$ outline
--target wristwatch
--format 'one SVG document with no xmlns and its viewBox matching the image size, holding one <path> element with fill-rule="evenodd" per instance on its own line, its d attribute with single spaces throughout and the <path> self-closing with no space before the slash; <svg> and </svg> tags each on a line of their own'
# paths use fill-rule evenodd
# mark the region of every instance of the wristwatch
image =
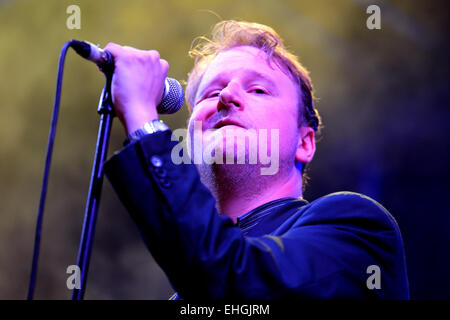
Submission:
<svg viewBox="0 0 450 320">
<path fill-rule="evenodd" d="M 128 135 L 124 142 L 124 146 L 128 145 L 130 143 L 139 139 L 143 136 L 154 133 L 156 132 L 169 130 L 169 127 L 161 120 L 153 120 L 145 123 L 143 127 L 135 131 Z"/>
</svg>

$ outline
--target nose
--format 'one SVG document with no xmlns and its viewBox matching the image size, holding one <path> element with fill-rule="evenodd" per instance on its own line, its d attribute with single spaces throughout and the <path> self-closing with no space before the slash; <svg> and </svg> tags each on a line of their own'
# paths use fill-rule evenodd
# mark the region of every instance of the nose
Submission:
<svg viewBox="0 0 450 320">
<path fill-rule="evenodd" d="M 220 101 L 218 108 L 224 107 L 228 107 L 229 108 L 234 106 L 235 107 L 241 108 L 243 107 L 242 98 L 240 92 L 240 88 L 239 84 L 233 81 L 230 81 L 227 86 L 223 88 L 219 95 L 219 103 Z"/>
</svg>

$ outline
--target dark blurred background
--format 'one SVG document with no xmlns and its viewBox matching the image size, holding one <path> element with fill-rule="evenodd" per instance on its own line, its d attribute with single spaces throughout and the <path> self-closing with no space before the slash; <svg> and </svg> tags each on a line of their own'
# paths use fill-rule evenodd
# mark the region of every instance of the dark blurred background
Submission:
<svg viewBox="0 0 450 320">
<path fill-rule="evenodd" d="M 297 0 L 193 1 L 162 0 L 146 1 L 65 1 L 59 0 L 37 1 L 1 0 L 0 5 L 0 92 L 2 116 L 0 120 L 0 191 L 1 197 L 0 228 L 0 299 L 24 299 L 27 293 L 37 211 L 55 86 L 58 57 L 62 44 L 73 38 L 87 40 L 104 46 L 110 41 L 143 49 L 156 49 L 170 64 L 169 76 L 182 80 L 193 65 L 187 53 L 194 36 L 208 34 L 212 26 L 221 19 L 238 19 L 258 22 L 273 26 L 310 71 L 316 89 L 317 103 L 325 125 L 315 158 L 311 165 L 305 199 L 312 200 L 331 192 L 346 190 L 364 193 L 382 203 L 398 221 L 404 240 L 412 299 L 450 299 L 450 271 L 449 149 L 448 144 L 450 118 L 448 88 L 449 70 L 448 1 L 374 1 L 353 0 L 301 1 Z M 104 79 L 94 65 L 79 58 L 72 50 L 67 56 L 60 115 L 45 213 L 37 287 L 35 295 L 36 299 L 70 299 L 71 293 L 66 286 L 66 267 L 76 262 L 98 125 L 97 105 Z M 85 299 L 167 299 L 172 292 L 167 278 L 143 245 L 136 228 L 114 193 L 109 183 L 105 179 Z M 74 3 L 81 8 L 81 30 L 68 30 L 66 8 Z M 366 8 L 373 3 L 381 8 L 381 30 L 368 30 Z M 120 149 L 125 132 L 115 119 L 109 153 Z M 184 106 L 178 114 L 161 117 L 173 128 L 184 127 L 188 113 Z"/>
</svg>

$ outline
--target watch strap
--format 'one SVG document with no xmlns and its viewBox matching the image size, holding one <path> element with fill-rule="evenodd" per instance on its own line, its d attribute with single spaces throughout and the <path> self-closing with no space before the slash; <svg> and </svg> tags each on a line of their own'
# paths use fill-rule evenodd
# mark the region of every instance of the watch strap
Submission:
<svg viewBox="0 0 450 320">
<path fill-rule="evenodd" d="M 169 127 L 161 120 L 153 120 L 145 123 L 144 126 L 129 134 L 125 140 L 124 143 L 124 147 L 132 142 L 139 140 L 142 137 L 146 135 L 152 134 L 156 132 L 169 130 Z"/>
</svg>

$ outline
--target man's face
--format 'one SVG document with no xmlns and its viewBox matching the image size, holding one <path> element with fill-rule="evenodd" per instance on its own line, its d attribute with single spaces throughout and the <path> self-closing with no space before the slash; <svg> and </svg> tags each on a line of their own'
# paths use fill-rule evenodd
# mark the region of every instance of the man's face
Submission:
<svg viewBox="0 0 450 320">
<path fill-rule="evenodd" d="M 257 48 L 249 46 L 239 46 L 220 53 L 209 65 L 199 85 L 194 101 L 193 109 L 189 122 L 189 130 L 191 134 L 194 127 L 194 121 L 201 121 L 203 134 L 203 143 L 210 143 L 211 137 L 220 133 L 225 137 L 225 130 L 233 129 L 237 132 L 252 129 L 259 131 L 263 129 L 267 130 L 269 142 L 272 128 L 279 131 L 279 143 L 278 147 L 280 162 L 287 161 L 293 166 L 299 137 L 298 120 L 298 95 L 296 86 L 286 72 L 282 71 L 275 62 L 267 59 L 266 53 Z M 272 152 L 270 143 L 268 143 L 268 152 Z"/>
</svg>

